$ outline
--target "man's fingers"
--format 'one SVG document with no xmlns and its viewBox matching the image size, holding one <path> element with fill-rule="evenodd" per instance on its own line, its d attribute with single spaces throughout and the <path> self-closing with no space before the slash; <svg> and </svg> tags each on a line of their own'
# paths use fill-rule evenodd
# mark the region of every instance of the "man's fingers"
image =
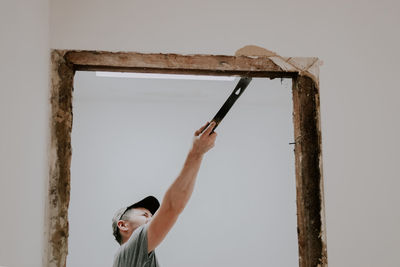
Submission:
<svg viewBox="0 0 400 267">
<path fill-rule="evenodd" d="M 210 135 L 211 131 L 212 131 L 216 124 L 214 121 L 212 121 L 203 134 L 204 135 Z"/>
<path fill-rule="evenodd" d="M 209 122 L 207 122 L 207 123 L 200 128 L 200 129 L 195 132 L 195 136 L 196 136 L 200 135 L 209 124 Z"/>
</svg>

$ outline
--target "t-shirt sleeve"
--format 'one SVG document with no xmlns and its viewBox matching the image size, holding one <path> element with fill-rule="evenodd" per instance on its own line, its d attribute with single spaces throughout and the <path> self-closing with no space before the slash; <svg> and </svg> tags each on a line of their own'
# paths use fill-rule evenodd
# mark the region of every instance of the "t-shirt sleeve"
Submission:
<svg viewBox="0 0 400 267">
<path fill-rule="evenodd" d="M 135 230 L 132 234 L 128 241 L 124 244 L 122 249 L 123 251 L 123 256 L 127 262 L 129 262 L 135 266 L 139 266 L 145 264 L 150 258 L 150 257 L 154 251 L 150 253 L 147 252 L 148 243 L 147 236 L 148 224 L 144 224 Z"/>
</svg>

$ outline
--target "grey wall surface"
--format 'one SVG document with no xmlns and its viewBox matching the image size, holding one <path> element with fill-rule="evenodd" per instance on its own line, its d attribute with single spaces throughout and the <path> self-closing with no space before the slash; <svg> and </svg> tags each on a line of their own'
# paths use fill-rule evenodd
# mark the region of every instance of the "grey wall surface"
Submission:
<svg viewBox="0 0 400 267">
<path fill-rule="evenodd" d="M 48 0 L 23 1 L 19 0 L 1 0 L 0 5 L 0 136 L 0 266 L 42 266 L 45 201 L 47 193 L 46 189 L 48 172 L 47 147 L 49 136 L 49 60 L 50 56 L 49 43 L 49 4 Z"/>
<path fill-rule="evenodd" d="M 200 81 L 114 78 L 96 77 L 93 72 L 78 72 L 75 77 L 73 110 L 74 120 L 72 135 L 71 191 L 69 252 L 67 267 L 90 266 L 111 266 L 113 256 L 118 246 L 111 233 L 111 219 L 116 209 L 133 203 L 152 193 L 161 200 L 166 190 L 179 173 L 191 144 L 194 131 L 214 116 L 236 85 L 237 81 Z M 192 198 L 173 229 L 156 251 L 162 266 L 226 266 L 235 267 L 251 265 L 295 266 L 298 261 L 296 222 L 296 201 L 293 146 L 289 144 L 293 139 L 291 80 L 254 79 L 217 129 L 218 136 L 215 147 L 205 155 Z"/>
</svg>

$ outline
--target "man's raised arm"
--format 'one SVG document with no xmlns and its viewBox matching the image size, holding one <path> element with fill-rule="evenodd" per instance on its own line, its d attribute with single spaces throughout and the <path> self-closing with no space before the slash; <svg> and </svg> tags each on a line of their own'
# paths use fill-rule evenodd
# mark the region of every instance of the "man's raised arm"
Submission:
<svg viewBox="0 0 400 267">
<path fill-rule="evenodd" d="M 176 221 L 180 213 L 182 212 L 191 196 L 194 188 L 195 182 L 204 154 L 214 146 L 217 133 L 211 133 L 216 123 L 212 122 L 204 132 L 204 130 L 208 123 L 195 132 L 192 146 L 189 152 L 183 167 L 179 175 L 165 193 L 162 203 L 159 209 L 155 214 L 149 223 L 148 232 L 148 252 L 152 251 L 161 243 Z"/>
</svg>

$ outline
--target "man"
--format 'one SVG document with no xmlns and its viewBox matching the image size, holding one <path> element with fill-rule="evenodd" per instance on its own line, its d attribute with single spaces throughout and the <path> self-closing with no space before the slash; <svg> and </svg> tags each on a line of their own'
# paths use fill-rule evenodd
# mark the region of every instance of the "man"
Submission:
<svg viewBox="0 0 400 267">
<path fill-rule="evenodd" d="M 216 125 L 215 121 L 208 125 L 208 122 L 195 132 L 192 146 L 188 154 L 183 167 L 179 175 L 165 193 L 161 206 L 155 197 L 150 196 L 128 207 L 119 210 L 115 215 L 112 220 L 113 233 L 118 243 L 121 245 L 114 258 L 114 267 L 157 267 L 159 266 L 155 253 L 155 248 L 161 243 L 177 220 L 179 215 L 183 210 L 192 194 L 196 179 L 204 154 L 212 148 L 215 144 L 217 133 L 211 131 Z"/>
</svg>

